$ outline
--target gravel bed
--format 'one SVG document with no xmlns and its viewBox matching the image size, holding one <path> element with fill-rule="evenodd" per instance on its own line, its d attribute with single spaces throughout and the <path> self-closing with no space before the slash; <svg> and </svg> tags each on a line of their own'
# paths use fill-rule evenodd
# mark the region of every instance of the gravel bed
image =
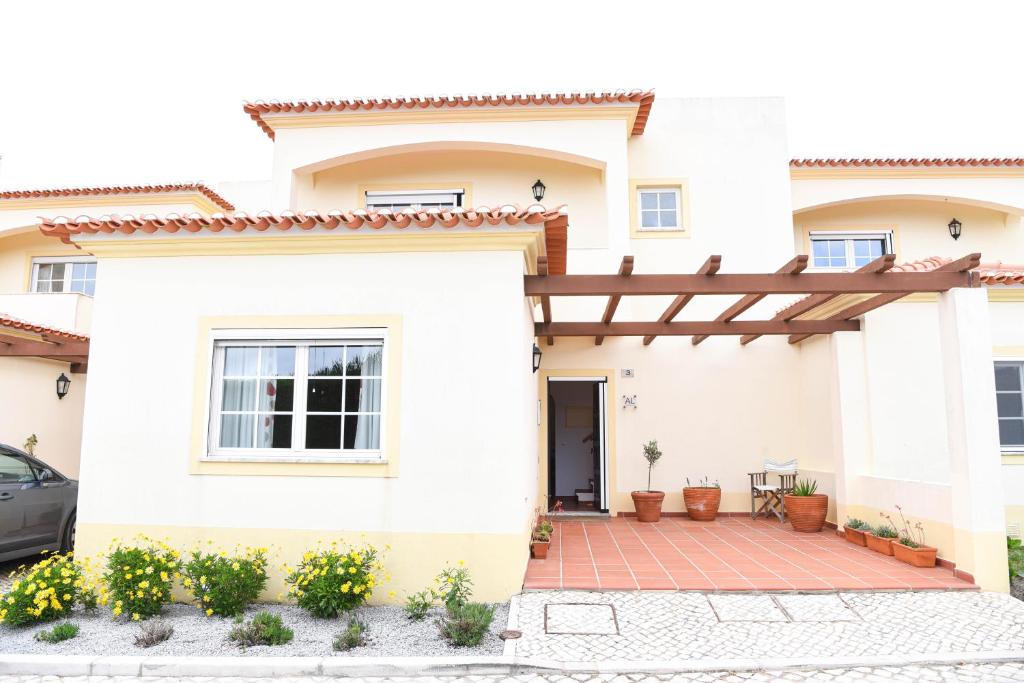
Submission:
<svg viewBox="0 0 1024 683">
<path fill-rule="evenodd" d="M 138 623 L 112 619 L 110 610 L 100 609 L 90 613 L 76 609 L 69 620 L 80 627 L 79 635 L 71 640 L 53 644 L 35 641 L 34 633 L 52 627 L 55 622 L 21 628 L 0 627 L 0 653 L 16 654 L 192 656 L 463 656 L 501 655 L 504 642 L 497 636 L 507 627 L 508 603 L 496 606 L 495 615 L 488 633 L 480 645 L 474 648 L 455 648 L 440 636 L 435 620 L 444 612 L 437 608 L 421 622 L 410 621 L 401 607 L 383 606 L 361 608 L 354 613 L 367 627 L 367 645 L 349 651 L 335 652 L 332 647 L 333 637 L 347 625 L 347 617 L 329 620 L 315 618 L 297 607 L 288 605 L 253 605 L 246 612 L 246 620 L 261 609 L 279 614 L 286 625 L 294 631 L 294 639 L 286 645 L 254 647 L 242 650 L 226 638 L 234 624 L 234 619 L 203 616 L 195 607 L 178 604 L 167 606 L 160 618 L 174 625 L 174 634 L 167 642 L 145 649 L 135 646 L 134 639 L 139 630 Z"/>
</svg>

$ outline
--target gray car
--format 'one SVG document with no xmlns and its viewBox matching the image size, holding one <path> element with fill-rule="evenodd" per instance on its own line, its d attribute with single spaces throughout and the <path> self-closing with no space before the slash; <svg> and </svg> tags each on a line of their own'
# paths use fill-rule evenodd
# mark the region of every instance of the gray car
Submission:
<svg viewBox="0 0 1024 683">
<path fill-rule="evenodd" d="M 41 461 L 18 449 L 0 443 L 0 562 L 33 555 L 45 551 L 70 551 L 74 547 L 78 482 L 65 477 Z"/>
</svg>

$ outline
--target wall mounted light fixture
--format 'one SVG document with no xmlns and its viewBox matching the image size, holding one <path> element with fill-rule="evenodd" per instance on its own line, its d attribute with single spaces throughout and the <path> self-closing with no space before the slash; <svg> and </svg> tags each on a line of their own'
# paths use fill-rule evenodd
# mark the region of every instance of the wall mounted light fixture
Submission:
<svg viewBox="0 0 1024 683">
<path fill-rule="evenodd" d="M 546 188 L 543 182 L 539 178 L 533 185 L 532 190 L 535 201 L 539 202 L 543 200 L 545 194 Z"/>
<path fill-rule="evenodd" d="M 962 225 L 960 221 L 954 218 L 948 223 L 948 228 L 951 236 L 954 240 L 958 240 L 961 234 L 962 230 Z"/>
<path fill-rule="evenodd" d="M 68 393 L 71 380 L 62 372 L 56 381 L 56 390 L 58 399 L 63 399 Z"/>
</svg>

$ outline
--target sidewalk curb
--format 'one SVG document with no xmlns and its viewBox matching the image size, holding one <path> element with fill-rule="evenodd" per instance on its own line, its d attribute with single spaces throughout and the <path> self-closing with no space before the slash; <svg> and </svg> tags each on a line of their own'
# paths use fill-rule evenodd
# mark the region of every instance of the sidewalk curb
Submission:
<svg viewBox="0 0 1024 683">
<path fill-rule="evenodd" d="M 527 673 L 546 674 L 668 674 L 689 672 L 836 669 L 973 664 L 1024 663 L 1024 650 L 911 655 L 884 655 L 860 657 L 746 659 L 702 659 L 656 662 L 614 660 L 606 662 L 561 662 L 536 658 L 499 656 L 489 657 L 191 657 L 0 655 L 0 675 L 206 677 L 229 676 L 272 677 L 311 676 L 346 677 L 514 675 Z"/>
</svg>

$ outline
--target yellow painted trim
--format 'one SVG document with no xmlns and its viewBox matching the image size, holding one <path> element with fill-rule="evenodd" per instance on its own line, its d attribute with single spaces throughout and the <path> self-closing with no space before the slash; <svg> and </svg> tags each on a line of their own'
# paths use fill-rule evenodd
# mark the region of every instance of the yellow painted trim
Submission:
<svg viewBox="0 0 1024 683">
<path fill-rule="evenodd" d="M 547 492 L 548 480 L 547 434 L 548 430 L 548 394 L 547 389 L 548 379 L 552 377 L 607 377 L 607 387 L 606 423 L 607 431 L 607 461 L 609 504 L 609 514 L 615 516 L 622 508 L 619 502 L 617 486 L 616 409 L 615 370 L 607 369 L 539 370 L 538 375 L 538 394 L 540 401 L 541 424 L 538 430 L 538 514 L 543 514 L 547 512 L 549 505 Z"/>
<path fill-rule="evenodd" d="M 107 524 L 78 522 L 75 557 L 92 559 L 102 567 L 106 563 L 102 557 L 115 537 L 128 544 L 140 534 L 164 541 L 184 554 L 201 545 L 204 551 L 232 551 L 237 545 L 269 548 L 269 582 L 260 599 L 265 602 L 280 602 L 285 591 L 283 563 L 294 566 L 300 562 L 304 552 L 315 548 L 318 542 L 338 541 L 355 545 L 371 544 L 382 552 L 383 574 L 391 577 L 391 582 L 379 584 L 370 600 L 371 604 L 402 604 L 407 595 L 433 585 L 433 578 L 443 569 L 446 562 L 454 564 L 463 559 L 473 578 L 473 599 L 488 602 L 502 602 L 521 591 L 529 553 L 528 543 L 531 530 L 528 526 L 518 533 L 438 533 L 411 531 L 369 531 L 364 533 L 362 529 L 311 529 L 226 527 L 212 524 L 206 527 L 147 524 Z M 176 599 L 184 600 L 191 597 L 176 591 Z"/>
<path fill-rule="evenodd" d="M 342 316 L 236 316 L 200 317 L 198 324 L 193 399 L 193 407 L 189 473 L 195 475 L 268 476 L 335 476 L 392 478 L 398 476 L 401 402 L 402 318 L 398 315 L 346 315 Z M 383 463 L 226 462 L 205 460 L 209 419 L 209 397 L 211 393 L 213 331 L 219 329 L 323 329 L 328 328 L 384 328 L 388 332 L 385 350 L 387 367 L 386 388 L 386 404 L 382 412 L 385 422 Z"/>
<path fill-rule="evenodd" d="M 1001 346 L 997 347 L 993 347 L 993 358 L 1004 358 L 1013 359 L 1017 358 L 1024 359 L 1024 346 Z"/>
<path fill-rule="evenodd" d="M 689 183 L 687 178 L 629 178 L 630 239 L 671 239 L 688 238 L 692 236 L 691 205 L 689 191 Z M 640 228 L 639 206 L 637 197 L 639 190 L 644 189 L 661 187 L 678 189 L 680 193 L 680 217 L 683 227 L 679 230 L 653 230 L 645 231 Z"/>
<path fill-rule="evenodd" d="M 791 179 L 828 179 L 837 180 L 850 179 L 881 178 L 978 177 L 1024 177 L 1024 167 L 915 167 L 895 169 L 887 168 L 872 169 L 859 167 L 857 168 L 800 168 L 790 169 Z"/>
<path fill-rule="evenodd" d="M 8 199 L 0 200 L 0 211 L 9 210 L 44 209 L 77 208 L 87 206 L 116 206 L 193 204 L 200 213 L 210 214 L 217 213 L 227 213 L 227 210 L 217 205 L 204 195 L 196 192 L 176 193 L 130 194 L 107 196 L 94 195 L 56 198 L 46 197 L 23 199 Z"/>
<path fill-rule="evenodd" d="M 571 120 L 624 120 L 626 136 L 630 138 L 639 108 L 638 104 L 631 103 L 618 106 L 558 106 L 519 108 L 504 106 L 406 110 L 365 113 L 348 112 L 316 113 L 302 115 L 286 114 L 281 115 L 263 114 L 262 119 L 274 132 L 282 129 L 351 126 L 480 122 L 525 122 Z"/>
<path fill-rule="evenodd" d="M 1005 452 L 1001 454 L 1001 463 L 1004 465 L 1024 465 L 1024 453 L 1012 452 Z"/>
<path fill-rule="evenodd" d="M 376 191 L 380 192 L 393 191 L 434 190 L 462 188 L 464 192 L 463 199 L 463 208 L 473 208 L 473 183 L 469 181 L 451 181 L 453 182 L 415 183 L 373 183 L 357 185 L 356 206 L 366 209 L 365 195 L 367 191 Z"/>
<path fill-rule="evenodd" d="M 893 223 L 880 224 L 858 223 L 856 224 L 833 224 L 815 227 L 805 226 L 802 236 L 803 242 L 803 254 L 809 254 L 809 269 L 813 269 L 813 255 L 811 255 L 810 232 L 837 232 L 841 233 L 848 232 L 890 232 L 893 251 L 896 255 L 902 253 L 901 244 L 900 225 Z"/>
<path fill-rule="evenodd" d="M 986 290 L 989 302 L 1024 302 L 1024 287 L 1018 288 L 1011 288 L 1001 289 L 990 287 Z"/>
</svg>

